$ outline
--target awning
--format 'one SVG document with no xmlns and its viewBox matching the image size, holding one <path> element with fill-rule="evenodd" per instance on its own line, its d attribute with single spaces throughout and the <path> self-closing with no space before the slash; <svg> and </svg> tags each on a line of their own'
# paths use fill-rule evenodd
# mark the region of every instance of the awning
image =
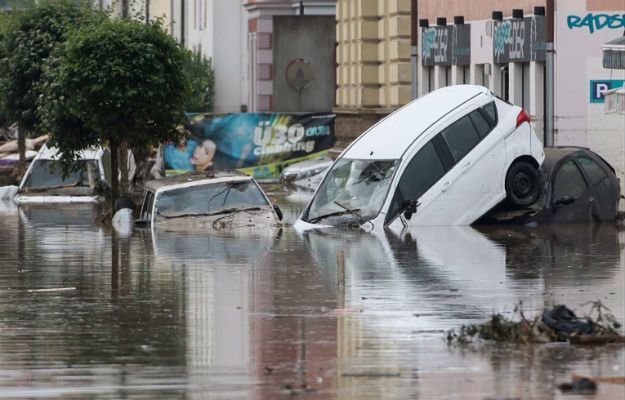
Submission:
<svg viewBox="0 0 625 400">
<path fill-rule="evenodd" d="M 604 106 L 604 114 L 616 114 L 625 115 L 625 87 L 622 87 L 613 89 L 604 92 L 605 99 Z"/>
<path fill-rule="evenodd" d="M 603 67 L 607 69 L 625 69 L 625 36 L 622 36 L 605 44 L 602 46 L 603 54 Z"/>
</svg>

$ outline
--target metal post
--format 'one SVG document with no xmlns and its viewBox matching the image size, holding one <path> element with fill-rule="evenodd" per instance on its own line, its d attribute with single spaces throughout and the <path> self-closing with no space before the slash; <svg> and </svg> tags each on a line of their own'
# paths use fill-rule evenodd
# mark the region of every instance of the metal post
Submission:
<svg viewBox="0 0 625 400">
<path fill-rule="evenodd" d="M 411 99 L 417 99 L 418 77 L 418 34 L 419 30 L 418 23 L 418 0 L 411 0 L 411 68 L 412 72 L 411 89 Z"/>
<path fill-rule="evenodd" d="M 553 42 L 546 42 L 546 67 L 545 90 L 545 147 L 554 147 L 554 49 Z"/>
<path fill-rule="evenodd" d="M 544 143 L 546 147 L 553 147 L 555 143 L 554 124 L 554 89 L 555 85 L 554 76 L 555 69 L 554 60 L 554 47 L 555 11 L 555 5 L 554 0 L 546 0 L 546 65 L 545 88 L 545 137 Z"/>
</svg>

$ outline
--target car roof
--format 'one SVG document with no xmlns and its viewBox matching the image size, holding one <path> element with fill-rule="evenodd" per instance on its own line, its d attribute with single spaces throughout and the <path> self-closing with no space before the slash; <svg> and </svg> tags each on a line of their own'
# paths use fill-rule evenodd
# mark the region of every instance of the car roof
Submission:
<svg viewBox="0 0 625 400">
<path fill-rule="evenodd" d="M 474 85 L 456 85 L 439 89 L 417 99 L 406 105 L 379 122 L 356 139 L 344 152 L 343 157 L 353 159 L 400 159 L 408 147 L 431 126 L 450 112 L 469 100 L 480 95 L 491 95 L 490 91 L 485 87 Z"/>
<path fill-rule="evenodd" d="M 564 158 L 576 152 L 581 151 L 585 153 L 589 153 L 588 149 L 583 147 L 569 146 L 563 146 L 559 147 L 544 147 L 545 158 L 542 165 L 542 168 L 547 171 L 551 172 L 557 163 Z"/>
<path fill-rule="evenodd" d="M 37 155 L 37 159 L 43 159 L 56 160 L 60 158 L 61 153 L 59 149 L 55 147 L 49 147 L 45 144 L 44 144 Z M 101 147 L 97 147 L 80 151 L 76 153 L 79 159 L 87 160 L 94 159 L 98 160 L 102 158 L 103 150 Z"/>
<path fill-rule="evenodd" d="M 194 186 L 195 184 L 210 183 L 232 180 L 251 180 L 251 177 L 237 170 L 221 170 L 219 171 L 190 172 L 183 174 L 170 176 L 149 181 L 145 183 L 144 188 L 155 192 L 159 190 L 189 186 Z"/>
</svg>

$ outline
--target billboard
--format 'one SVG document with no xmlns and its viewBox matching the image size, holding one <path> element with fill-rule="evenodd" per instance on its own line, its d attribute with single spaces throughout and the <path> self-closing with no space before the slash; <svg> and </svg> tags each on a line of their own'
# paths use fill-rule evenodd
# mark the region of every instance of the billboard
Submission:
<svg viewBox="0 0 625 400">
<path fill-rule="evenodd" d="M 282 113 L 236 113 L 219 116 L 193 115 L 186 127 L 189 136 L 178 143 L 172 143 L 164 145 L 164 160 L 167 175 L 189 171 L 203 171 L 213 169 L 238 169 L 259 179 L 277 179 L 283 168 L 294 162 L 322 155 L 334 145 L 335 141 L 334 127 L 335 115 L 330 113 L 288 114 Z"/>
</svg>

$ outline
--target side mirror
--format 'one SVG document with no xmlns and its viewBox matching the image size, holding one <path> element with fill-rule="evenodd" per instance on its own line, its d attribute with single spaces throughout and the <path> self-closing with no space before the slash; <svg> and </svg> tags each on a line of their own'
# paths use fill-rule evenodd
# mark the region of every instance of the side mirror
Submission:
<svg viewBox="0 0 625 400">
<path fill-rule="evenodd" d="M 419 204 L 414 200 L 407 200 L 404 204 L 404 210 L 403 214 L 406 219 L 409 220 L 411 219 L 412 215 L 416 213 L 417 212 L 417 208 Z"/>
<path fill-rule="evenodd" d="M 569 205 L 575 202 L 575 198 L 574 198 L 570 196 L 564 196 L 555 202 L 555 205 Z"/>
<path fill-rule="evenodd" d="M 273 208 L 275 212 L 278 217 L 278 218 L 281 222 L 283 218 L 283 213 L 279 206 L 277 205 L 273 205 Z"/>
</svg>

